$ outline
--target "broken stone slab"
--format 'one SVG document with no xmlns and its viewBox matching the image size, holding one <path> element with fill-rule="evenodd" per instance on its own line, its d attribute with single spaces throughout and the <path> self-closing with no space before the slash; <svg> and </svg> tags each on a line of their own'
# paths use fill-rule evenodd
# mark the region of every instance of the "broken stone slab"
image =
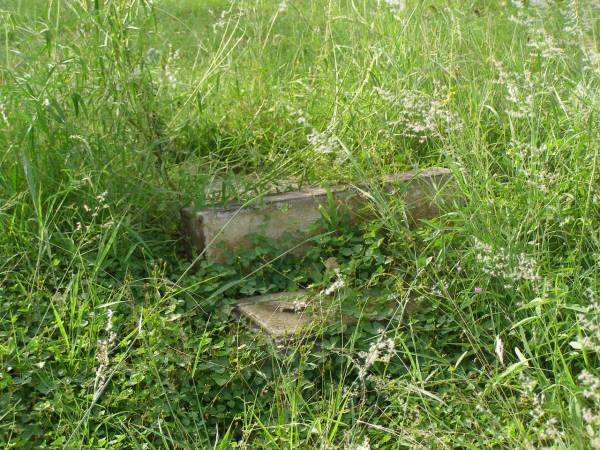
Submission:
<svg viewBox="0 0 600 450">
<path fill-rule="evenodd" d="M 318 325 L 326 327 L 341 319 L 346 325 L 356 322 L 357 318 L 344 315 L 340 303 L 336 300 L 342 300 L 335 296 L 326 296 L 307 290 L 300 290 L 293 292 L 285 292 L 255 296 L 239 300 L 236 309 L 239 317 L 248 321 L 253 328 L 260 330 L 268 336 L 278 342 L 304 336 L 309 336 L 319 329 Z M 411 294 L 407 303 L 400 304 L 397 297 L 382 296 L 381 292 L 371 289 L 362 294 L 364 303 L 361 310 L 362 317 L 372 320 L 379 320 L 399 314 L 410 314 L 422 307 L 424 303 Z M 379 302 L 372 302 L 376 298 L 380 298 Z"/>
<path fill-rule="evenodd" d="M 314 319 L 312 315 L 306 309 L 306 305 L 309 299 L 310 295 L 307 291 L 298 291 L 294 292 L 284 292 L 247 298 L 239 301 L 237 307 L 238 313 L 256 327 L 275 339 L 287 338 L 299 334 L 313 323 Z"/>
<path fill-rule="evenodd" d="M 318 188 L 310 188 L 286 193 L 265 196 L 249 204 L 204 209 L 184 208 L 182 212 L 184 232 L 189 238 L 191 246 L 216 261 L 223 261 L 226 250 L 235 251 L 253 247 L 251 236 L 257 234 L 269 239 L 276 240 L 287 235 L 295 237 L 298 243 L 311 236 L 310 232 L 321 219 L 321 209 L 330 206 L 343 206 L 348 209 L 353 220 L 358 222 L 370 195 L 364 189 L 347 186 L 337 186 L 330 189 Z M 411 171 L 387 176 L 384 181 L 384 190 L 394 195 L 401 195 L 406 205 L 407 216 L 413 224 L 422 219 L 429 219 L 439 215 L 444 206 L 455 195 L 455 186 L 450 170 L 443 168 L 430 168 L 419 171 Z"/>
</svg>

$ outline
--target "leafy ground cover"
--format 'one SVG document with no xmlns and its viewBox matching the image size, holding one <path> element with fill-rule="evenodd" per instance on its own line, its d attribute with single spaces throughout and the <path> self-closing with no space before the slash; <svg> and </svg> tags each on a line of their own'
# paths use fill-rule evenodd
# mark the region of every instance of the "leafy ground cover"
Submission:
<svg viewBox="0 0 600 450">
<path fill-rule="evenodd" d="M 406 0 L 238 0 L 111 0 L 2 0 L 0 16 L 0 444 L 7 448 L 600 448 L 600 324 L 598 299 L 600 262 L 599 79 L 600 4 L 592 0 Z M 352 229 L 333 211 L 323 217 L 329 229 L 304 256 L 282 255 L 286 244 L 257 240 L 256 248 L 219 264 L 204 260 L 192 271 L 178 230 L 180 206 L 221 204 L 299 185 L 340 182 L 375 183 L 385 173 L 437 165 L 452 168 L 465 201 L 455 210 L 412 231 L 406 227 L 401 198 L 374 196 L 375 221 Z M 325 291 L 350 321 L 327 322 L 312 335 L 279 347 L 248 329 L 230 314 L 235 298 L 306 286 Z M 408 300 L 419 299 L 424 307 L 407 315 Z"/>
</svg>

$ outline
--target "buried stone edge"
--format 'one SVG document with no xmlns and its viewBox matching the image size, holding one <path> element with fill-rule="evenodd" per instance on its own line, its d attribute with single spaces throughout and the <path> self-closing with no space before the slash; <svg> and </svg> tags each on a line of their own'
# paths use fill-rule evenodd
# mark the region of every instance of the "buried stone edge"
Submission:
<svg viewBox="0 0 600 450">
<path fill-rule="evenodd" d="M 251 297 L 239 300 L 236 307 L 237 312 L 239 316 L 245 318 L 256 328 L 277 340 L 291 337 L 300 333 L 312 325 L 314 321 L 314 316 L 304 309 L 310 296 L 308 291 L 303 290 L 294 292 L 284 292 Z"/>
<path fill-rule="evenodd" d="M 330 189 L 318 188 L 311 188 L 279 194 L 269 195 L 260 198 L 248 205 L 231 204 L 225 207 L 195 209 L 191 207 L 182 209 L 183 231 L 188 238 L 190 247 L 217 261 L 223 261 L 226 250 L 235 251 L 253 247 L 251 236 L 257 234 L 269 239 L 277 239 L 287 235 L 296 235 L 305 239 L 314 226 L 321 218 L 321 207 L 328 207 L 332 198 L 334 205 L 346 205 L 354 220 L 360 220 L 360 211 L 372 196 L 364 186 L 359 188 L 341 185 Z M 450 170 L 445 168 L 431 168 L 417 171 L 411 171 L 385 176 L 382 191 L 389 195 L 401 195 L 406 206 L 407 219 L 413 224 L 422 219 L 429 219 L 439 215 L 447 203 L 456 197 L 456 187 Z"/>
<path fill-rule="evenodd" d="M 245 319 L 252 329 L 259 331 L 276 342 L 281 343 L 312 336 L 324 329 L 318 326 L 328 327 L 340 319 L 346 325 L 358 322 L 359 318 L 340 313 L 342 309 L 339 301 L 344 297 L 332 296 L 325 296 L 321 293 L 308 290 L 297 290 L 299 291 L 272 293 L 239 299 L 234 310 L 238 319 Z M 413 313 L 425 306 L 424 302 L 414 295 L 409 295 L 405 301 L 401 301 L 398 297 L 386 297 L 384 304 L 385 310 L 392 311 L 394 316 Z M 374 289 L 368 290 L 362 294 L 366 297 L 367 303 L 360 307 L 362 317 L 366 318 L 373 317 L 373 313 L 380 314 L 381 301 L 375 302 L 370 301 L 377 297 L 381 298 L 381 293 Z"/>
</svg>

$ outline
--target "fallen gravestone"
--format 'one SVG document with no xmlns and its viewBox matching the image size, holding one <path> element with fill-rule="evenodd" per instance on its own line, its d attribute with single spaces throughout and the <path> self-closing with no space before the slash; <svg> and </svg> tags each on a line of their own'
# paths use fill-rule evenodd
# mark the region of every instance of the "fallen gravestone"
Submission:
<svg viewBox="0 0 600 450">
<path fill-rule="evenodd" d="M 201 209 L 187 208 L 182 210 L 184 230 L 190 240 L 189 244 L 202 254 L 216 261 L 222 261 L 225 251 L 238 251 L 252 246 L 251 234 L 259 234 L 270 239 L 277 239 L 287 234 L 297 236 L 299 243 L 314 229 L 313 225 L 321 219 L 321 208 L 328 206 L 331 200 L 337 205 L 347 206 L 354 220 L 361 220 L 361 210 L 369 201 L 369 195 L 366 189 L 347 186 L 338 186 L 331 189 L 314 188 L 263 197 L 248 205 L 231 205 L 226 207 Z M 419 171 L 413 171 L 387 176 L 384 181 L 383 190 L 390 195 L 402 195 L 410 222 L 416 224 L 422 219 L 430 219 L 440 214 L 456 196 L 456 187 L 450 171 L 444 168 L 432 168 Z M 256 327 L 277 340 L 293 336 L 309 329 L 315 318 L 305 307 L 311 297 L 309 291 L 298 291 L 263 295 L 239 300 L 237 307 L 239 315 L 246 318 Z"/>
<path fill-rule="evenodd" d="M 321 208 L 329 205 L 329 193 L 335 205 L 344 205 L 354 214 L 354 218 L 360 220 L 360 212 L 369 201 L 365 194 L 366 188 L 357 188 L 349 186 L 337 186 L 328 190 L 321 188 L 313 188 L 262 197 L 247 205 L 230 205 L 225 207 L 196 209 L 189 207 L 182 210 L 184 232 L 189 238 L 189 245 L 204 255 L 217 261 L 222 261 L 226 251 L 238 251 L 252 246 L 251 235 L 258 234 L 270 239 L 278 239 L 285 235 L 297 236 L 299 242 L 306 238 L 315 223 L 321 219 Z M 437 216 L 446 201 L 452 198 L 454 187 L 450 170 L 442 168 L 432 168 L 419 171 L 412 171 L 387 176 L 384 181 L 384 189 L 391 193 L 402 196 L 405 202 L 407 215 L 413 223 Z"/>
<path fill-rule="evenodd" d="M 245 317 L 258 328 L 276 339 L 279 339 L 298 334 L 307 329 L 313 322 L 313 317 L 306 309 L 307 302 L 311 294 L 306 291 L 297 291 L 295 292 L 285 292 L 252 297 L 241 300 L 238 303 L 237 309 L 241 316 Z"/>
</svg>

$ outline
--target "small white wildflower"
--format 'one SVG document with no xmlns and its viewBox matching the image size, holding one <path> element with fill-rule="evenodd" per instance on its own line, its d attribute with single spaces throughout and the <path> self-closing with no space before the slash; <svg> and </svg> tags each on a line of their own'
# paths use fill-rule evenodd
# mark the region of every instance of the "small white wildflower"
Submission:
<svg viewBox="0 0 600 450">
<path fill-rule="evenodd" d="M 0 102 L 0 116 L 4 122 L 8 125 L 8 117 L 6 113 L 6 108 L 4 104 L 5 103 Z"/>
<path fill-rule="evenodd" d="M 383 332 L 377 341 L 372 344 L 371 345 L 368 352 L 360 352 L 359 355 L 364 360 L 362 364 L 358 365 L 358 375 L 361 380 L 365 379 L 368 370 L 375 362 L 380 361 L 385 363 L 389 363 L 395 351 L 395 344 L 392 338 L 384 339 Z"/>
<path fill-rule="evenodd" d="M 448 109 L 448 102 L 451 96 L 450 92 L 443 95 L 437 87 L 431 95 L 416 90 L 401 90 L 396 94 L 376 86 L 372 91 L 393 107 L 390 111 L 386 110 L 386 117 L 391 113 L 393 116 L 387 119 L 392 133 L 409 138 L 417 139 L 422 143 L 432 138 L 439 138 L 461 129 L 463 125 L 459 116 Z"/>
<path fill-rule="evenodd" d="M 308 303 L 306 301 L 296 300 L 292 303 L 293 311 L 295 312 L 299 312 L 304 310 L 308 307 Z"/>
<path fill-rule="evenodd" d="M 155 48 L 149 48 L 146 54 L 146 58 L 147 62 L 151 64 L 157 64 L 160 58 L 160 52 Z"/>
<path fill-rule="evenodd" d="M 564 53 L 563 49 L 559 47 L 555 40 L 545 29 L 540 27 L 534 30 L 534 35 L 527 44 L 527 47 L 538 51 L 543 58 L 548 59 L 563 55 Z"/>
<path fill-rule="evenodd" d="M 224 29 L 227 24 L 228 20 L 227 15 L 228 17 L 228 13 L 225 9 L 221 14 L 218 20 L 212 25 L 213 31 L 213 32 L 217 32 L 217 30 Z"/>
<path fill-rule="evenodd" d="M 583 396 L 595 402 L 596 403 L 600 403 L 600 378 L 595 376 L 589 372 L 584 370 L 579 374 L 578 379 L 585 388 L 583 392 Z"/>
<path fill-rule="evenodd" d="M 484 413 L 488 410 L 487 409 L 484 405 L 479 402 L 477 402 L 475 406 L 475 411 L 479 413 Z"/>
<path fill-rule="evenodd" d="M 390 103 L 394 103 L 398 97 L 391 93 L 391 92 L 379 87 L 373 87 L 373 92 L 380 96 L 386 101 Z"/>
<path fill-rule="evenodd" d="M 528 3 L 530 7 L 544 9 L 549 7 L 547 0 L 529 0 L 529 3 Z"/>
<path fill-rule="evenodd" d="M 581 326 L 581 330 L 586 334 L 577 340 L 582 347 L 600 354 L 600 316 L 597 311 L 600 311 L 600 303 L 596 300 L 594 291 L 590 287 L 586 291 L 590 304 L 585 308 L 585 312 L 578 314 L 578 318 Z"/>
<path fill-rule="evenodd" d="M 533 115 L 534 99 L 533 93 L 538 92 L 541 86 L 537 86 L 540 82 L 534 83 L 531 72 L 526 70 L 521 73 L 516 72 L 510 73 L 505 71 L 502 64 L 496 60 L 492 60 L 496 67 L 498 74 L 497 84 L 505 87 L 507 95 L 505 97 L 509 105 L 506 112 L 510 117 L 518 119 L 531 117 Z"/>
<path fill-rule="evenodd" d="M 313 129 L 311 133 L 307 137 L 309 144 L 314 148 L 317 153 L 326 154 L 334 153 L 338 151 L 339 147 L 337 137 L 326 132 L 319 132 Z"/>
<path fill-rule="evenodd" d="M 96 377 L 94 385 L 95 396 L 98 396 L 105 382 L 106 378 L 106 371 L 109 365 L 108 344 L 106 340 L 98 340 L 97 342 L 96 359 L 97 363 L 96 372 Z"/>
<path fill-rule="evenodd" d="M 540 280 L 537 270 L 536 264 L 534 259 L 525 253 L 514 255 L 506 249 L 502 247 L 495 249 L 490 245 L 475 238 L 475 247 L 477 251 L 476 259 L 482 266 L 482 271 L 490 276 L 503 279 L 514 283 L 522 281 L 536 281 Z"/>
<path fill-rule="evenodd" d="M 524 394 L 528 397 L 530 397 L 533 395 L 537 382 L 532 378 L 523 372 L 522 371 L 519 375 L 519 381 L 521 386 L 524 390 Z"/>
<path fill-rule="evenodd" d="M 112 346 L 116 338 L 116 334 L 112 331 L 113 329 L 113 311 L 110 307 L 108 308 L 107 309 L 107 322 L 105 327 L 105 331 L 108 337 L 108 342 L 109 346 Z"/>
<path fill-rule="evenodd" d="M 559 422 L 557 417 L 551 417 L 543 424 L 539 433 L 539 439 L 543 442 L 549 441 L 554 443 L 561 439 L 562 433 L 558 428 Z"/>
<path fill-rule="evenodd" d="M 105 191 L 103 192 L 97 196 L 96 197 L 96 198 L 99 202 L 104 203 L 107 195 L 108 193 L 109 192 Z"/>
<path fill-rule="evenodd" d="M 101 394 L 103 388 L 106 382 L 106 373 L 110 364 L 109 355 L 109 349 L 113 346 L 116 339 L 116 334 L 113 330 L 113 310 L 109 307 L 106 312 L 107 320 L 104 331 L 105 331 L 106 337 L 97 341 L 96 359 L 97 363 L 96 372 L 96 376 L 94 386 L 94 396 L 97 397 Z"/>
<path fill-rule="evenodd" d="M 320 292 L 320 295 L 323 295 L 328 296 L 345 287 L 345 282 L 343 278 L 339 268 L 335 268 L 336 280 L 329 286 L 325 289 Z"/>
<path fill-rule="evenodd" d="M 600 423 L 600 416 L 596 413 L 595 413 L 590 409 L 585 407 L 582 411 L 582 418 L 586 424 L 593 424 Z"/>
<path fill-rule="evenodd" d="M 399 13 L 401 13 L 405 8 L 405 0 L 378 0 L 378 4 L 380 7 L 381 3 L 385 3 L 385 4 L 396 18 L 399 18 Z"/>
<path fill-rule="evenodd" d="M 301 125 L 305 126 L 309 126 L 309 122 L 305 115 L 304 111 L 301 109 L 296 109 L 294 108 L 290 105 L 286 105 L 286 108 L 291 116 L 294 117 L 296 122 Z"/>
<path fill-rule="evenodd" d="M 167 86 L 173 89 L 177 86 L 178 82 L 179 69 L 176 66 L 176 62 L 180 57 L 180 52 L 177 48 L 174 52 L 170 44 L 167 58 L 165 63 L 162 69 L 161 78 L 163 85 Z"/>
</svg>

